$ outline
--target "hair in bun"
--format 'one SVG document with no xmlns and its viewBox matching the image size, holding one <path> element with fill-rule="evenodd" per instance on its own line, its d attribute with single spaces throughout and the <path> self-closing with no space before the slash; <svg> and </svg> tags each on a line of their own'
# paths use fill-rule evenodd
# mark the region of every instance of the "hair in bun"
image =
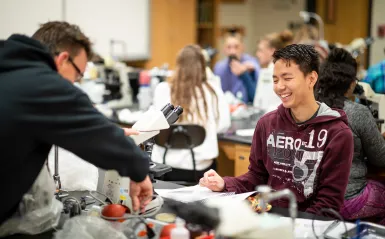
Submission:
<svg viewBox="0 0 385 239">
<path fill-rule="evenodd" d="M 285 30 L 279 33 L 272 33 L 267 35 L 263 38 L 260 40 L 264 40 L 268 41 L 269 45 L 277 50 L 281 49 L 288 45 L 292 44 L 293 38 L 293 33 L 289 30 Z"/>
</svg>

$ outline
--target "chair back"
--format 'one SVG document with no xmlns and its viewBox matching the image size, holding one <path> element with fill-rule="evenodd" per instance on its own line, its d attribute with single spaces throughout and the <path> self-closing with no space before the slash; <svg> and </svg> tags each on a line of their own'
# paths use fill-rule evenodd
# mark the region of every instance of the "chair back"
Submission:
<svg viewBox="0 0 385 239">
<path fill-rule="evenodd" d="M 160 131 L 160 132 L 155 138 L 155 143 L 160 146 L 170 149 L 188 149 L 196 147 L 200 145 L 204 142 L 206 135 L 205 129 L 201 126 L 192 124 L 185 125 L 179 124 L 174 124 L 176 125 L 171 125 L 169 129 Z"/>
<path fill-rule="evenodd" d="M 165 148 L 165 151 L 163 157 L 163 164 L 166 164 L 166 156 L 169 149 L 189 149 L 191 153 L 192 158 L 193 172 L 194 177 L 193 177 L 186 182 L 180 181 L 176 182 L 172 179 L 169 179 L 176 183 L 187 186 L 196 184 L 197 180 L 199 180 L 197 176 L 196 169 L 195 155 L 193 149 L 194 148 L 200 145 L 204 142 L 206 135 L 206 131 L 202 126 L 193 124 L 174 124 L 176 125 L 171 125 L 169 129 L 161 131 L 155 138 L 155 144 Z"/>
</svg>

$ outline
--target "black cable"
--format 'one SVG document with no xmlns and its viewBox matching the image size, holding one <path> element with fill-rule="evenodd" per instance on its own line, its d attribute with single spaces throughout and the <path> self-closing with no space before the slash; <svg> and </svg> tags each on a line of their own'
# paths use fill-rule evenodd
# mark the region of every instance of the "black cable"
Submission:
<svg viewBox="0 0 385 239">
<path fill-rule="evenodd" d="M 345 230 L 344 236 L 347 236 L 347 227 L 345 222 L 341 215 L 336 211 L 334 209 L 328 208 L 323 208 L 318 212 L 320 213 L 322 213 L 326 212 L 330 213 L 334 215 L 344 224 Z M 312 227 L 313 235 L 317 238 L 315 239 L 320 239 L 316 234 L 314 226 L 314 222 L 315 218 L 317 215 L 315 213 L 312 219 Z M 326 233 L 324 232 L 328 230 L 328 227 L 323 233 L 323 235 Z"/>
<path fill-rule="evenodd" d="M 153 229 L 146 223 L 145 219 L 141 217 L 137 217 L 140 221 L 136 223 L 133 227 L 133 231 L 135 232 L 140 224 L 144 224 L 144 225 L 146 228 L 147 233 L 147 237 L 151 239 L 152 238 L 154 238 L 156 234 L 155 233 Z"/>
</svg>

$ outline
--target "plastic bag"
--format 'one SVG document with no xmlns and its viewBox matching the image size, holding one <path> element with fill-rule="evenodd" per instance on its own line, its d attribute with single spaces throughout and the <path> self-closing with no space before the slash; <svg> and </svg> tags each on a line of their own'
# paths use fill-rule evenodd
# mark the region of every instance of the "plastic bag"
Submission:
<svg viewBox="0 0 385 239">
<path fill-rule="evenodd" d="M 30 234 L 35 235 L 49 230 L 58 225 L 63 207 L 62 203 L 54 198 L 55 185 L 46 165 L 44 165 L 36 180 L 29 191 L 24 195 L 19 205 L 18 211 L 9 219 L 0 226 L 0 237 L 19 233 L 22 234 Z"/>
<path fill-rule="evenodd" d="M 83 160 L 74 154 L 62 148 L 58 148 L 59 175 L 61 180 L 62 189 L 69 191 L 94 191 L 97 189 L 98 179 L 98 168 L 91 164 Z M 55 147 L 52 147 L 48 158 L 49 166 L 51 173 L 54 174 L 54 163 Z"/>
<path fill-rule="evenodd" d="M 89 239 L 106 239 L 104 238 L 113 239 L 128 239 L 121 231 L 114 228 L 111 223 L 102 219 L 98 217 L 88 216 L 78 216 L 70 219 L 65 222 L 63 229 L 55 233 L 54 239 L 72 239 L 76 238 Z"/>
</svg>

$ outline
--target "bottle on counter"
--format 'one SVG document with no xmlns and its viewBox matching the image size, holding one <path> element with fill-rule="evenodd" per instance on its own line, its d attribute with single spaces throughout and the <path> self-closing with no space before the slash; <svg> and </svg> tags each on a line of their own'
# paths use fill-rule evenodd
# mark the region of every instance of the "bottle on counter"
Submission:
<svg viewBox="0 0 385 239">
<path fill-rule="evenodd" d="M 147 85 L 142 85 L 141 87 L 140 85 L 138 96 L 139 109 L 143 111 L 147 111 L 150 106 L 152 102 L 151 92 L 151 88 Z"/>
<path fill-rule="evenodd" d="M 139 84 L 140 84 L 138 96 L 137 96 L 140 110 L 145 111 L 149 108 L 152 102 L 152 97 L 151 88 L 150 83 L 151 85 L 151 78 L 148 72 L 147 71 L 144 71 L 140 72 L 139 80 Z"/>
<path fill-rule="evenodd" d="M 179 218 L 177 218 L 176 221 L 176 228 L 173 228 L 171 231 L 170 235 L 170 239 L 190 239 L 190 233 L 186 227 L 185 226 L 185 222 L 183 219 Z"/>
</svg>

